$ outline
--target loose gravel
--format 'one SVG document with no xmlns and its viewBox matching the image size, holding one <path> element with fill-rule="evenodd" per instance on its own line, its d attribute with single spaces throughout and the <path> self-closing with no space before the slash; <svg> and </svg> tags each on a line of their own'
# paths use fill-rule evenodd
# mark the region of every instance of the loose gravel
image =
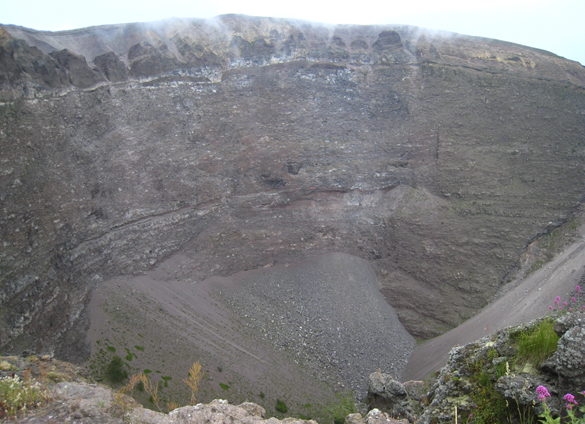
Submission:
<svg viewBox="0 0 585 424">
<path fill-rule="evenodd" d="M 378 288 L 376 275 L 368 262 L 357 257 L 341 253 L 330 253 L 293 265 L 282 265 L 241 273 L 234 276 L 237 282 L 234 288 L 222 292 L 225 299 L 241 317 L 260 329 L 266 339 L 270 340 L 276 348 L 288 352 L 295 362 L 306 366 L 321 379 L 338 385 L 340 389 L 352 389 L 356 398 L 364 398 L 367 393 L 367 378 L 370 373 L 379 369 L 394 376 L 399 376 L 415 346 L 415 341 L 401 324 L 395 311 L 384 299 Z"/>
</svg>

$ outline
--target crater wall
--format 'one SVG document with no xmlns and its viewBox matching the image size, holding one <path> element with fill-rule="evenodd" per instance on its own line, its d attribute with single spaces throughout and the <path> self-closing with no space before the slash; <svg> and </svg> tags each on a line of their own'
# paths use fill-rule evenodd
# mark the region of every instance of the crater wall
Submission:
<svg viewBox="0 0 585 424">
<path fill-rule="evenodd" d="M 0 346 L 8 350 L 53 350 L 62 357 L 87 356 L 85 306 L 95 285 L 112 276 L 145 272 L 176 251 L 188 258 L 172 277 L 192 282 L 275 264 L 295 262 L 316 254 L 341 251 L 370 261 L 376 270 L 380 289 L 411 334 L 424 339 L 442 333 L 472 315 L 512 276 L 521 252 L 534 237 L 559 225 L 583 199 L 585 138 L 585 67 L 547 52 L 499 41 L 428 31 L 412 27 L 324 26 L 305 22 L 228 15 L 209 20 L 172 20 L 155 23 L 107 26 L 52 33 L 5 25 L 0 32 L 0 231 L 3 244 L 0 253 Z"/>
</svg>

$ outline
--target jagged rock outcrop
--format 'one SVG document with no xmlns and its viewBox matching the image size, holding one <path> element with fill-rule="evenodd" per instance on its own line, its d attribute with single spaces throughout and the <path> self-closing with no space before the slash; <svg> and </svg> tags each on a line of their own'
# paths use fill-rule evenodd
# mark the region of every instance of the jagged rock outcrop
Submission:
<svg viewBox="0 0 585 424">
<path fill-rule="evenodd" d="M 166 414 L 143 408 L 126 395 L 119 396 L 107 387 L 86 383 L 62 382 L 56 384 L 51 390 L 52 399 L 48 404 L 38 410 L 34 409 L 15 421 L 21 423 L 51 423 L 57 421 L 75 423 L 97 423 L 120 424 L 124 423 L 147 424 L 230 424 L 234 423 L 251 424 L 259 424 L 263 423 L 276 424 L 282 423 L 291 424 L 316 424 L 316 421 L 293 418 L 278 419 L 273 417 L 265 418 L 265 409 L 255 403 L 245 403 L 238 405 L 230 405 L 226 400 L 215 400 L 208 404 L 180 407 Z"/>
<path fill-rule="evenodd" d="M 585 354 L 585 346 L 582 335 L 585 324 L 584 316 L 580 311 L 559 317 L 556 321 L 555 330 L 559 336 L 558 347 L 554 354 L 537 369 L 529 363 L 516 362 L 515 358 L 518 351 L 517 338 L 519 334 L 535 330 L 547 317 L 516 327 L 507 328 L 473 343 L 452 348 L 448 363 L 440 372 L 438 379 L 427 396 L 431 402 L 416 423 L 453 422 L 456 412 L 462 420 L 471 414 L 489 416 L 497 420 L 501 414 L 514 422 L 520 422 L 527 417 L 541 414 L 544 409 L 536 391 L 538 386 L 545 386 L 551 395 L 546 401 L 554 417 L 562 414 L 566 403 L 563 399 L 564 394 L 571 393 L 581 402 L 583 401 L 582 359 Z"/>
<path fill-rule="evenodd" d="M 88 356 L 86 303 L 98 282 L 116 275 L 144 272 L 178 251 L 183 259 L 171 278 L 194 281 L 274 264 L 290 263 L 326 252 L 345 252 L 370 261 L 376 268 L 381 290 L 411 334 L 426 338 L 440 333 L 473 314 L 509 278 L 524 247 L 530 240 L 562 223 L 583 197 L 585 154 L 585 70 L 581 65 L 542 51 L 499 41 L 431 32 L 411 27 L 324 26 L 289 20 L 224 16 L 211 20 L 171 20 L 158 23 L 105 26 L 53 33 L 3 25 L 0 41 L 0 157 L 1 238 L 0 343 L 3 349 L 48 351 L 80 361 Z"/>
<path fill-rule="evenodd" d="M 390 412 L 394 417 L 400 417 L 408 422 L 414 422 L 416 418 L 410 402 L 410 397 L 408 392 L 404 385 L 398 381 L 393 379 L 390 375 L 378 371 L 371 374 L 368 379 L 368 407 Z"/>
<path fill-rule="evenodd" d="M 556 376 L 557 380 L 556 384 L 558 387 L 559 392 L 582 392 L 585 387 L 585 318 L 583 314 L 568 314 L 560 318 L 555 325 L 555 331 L 560 337 L 557 351 L 543 365 L 544 370 Z"/>
<path fill-rule="evenodd" d="M 359 413 L 353 414 L 348 415 L 345 420 L 345 424 L 407 424 L 409 420 L 403 419 L 397 419 L 389 416 L 388 414 L 377 409 L 371 409 L 364 418 Z"/>
</svg>

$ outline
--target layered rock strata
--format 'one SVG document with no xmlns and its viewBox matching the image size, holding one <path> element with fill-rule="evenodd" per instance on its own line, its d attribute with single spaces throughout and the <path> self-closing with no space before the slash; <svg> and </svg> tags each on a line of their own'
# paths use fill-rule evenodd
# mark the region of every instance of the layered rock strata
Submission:
<svg viewBox="0 0 585 424">
<path fill-rule="evenodd" d="M 316 254 L 344 251 L 373 263 L 382 293 L 411 333 L 422 338 L 439 334 L 473 314 L 509 278 L 524 247 L 537 235 L 556 227 L 582 200 L 585 177 L 585 70 L 581 65 L 542 51 L 499 41 L 439 33 L 403 26 L 326 26 L 297 21 L 222 15 L 214 20 L 172 20 L 146 24 L 115 25 L 52 33 L 5 25 L 0 34 L 0 230 L 1 234 L 0 347 L 15 351 L 30 348 L 80 360 L 87 356 L 85 306 L 96 283 L 115 275 L 142 273 L 179 250 L 188 259 L 172 278 L 194 281 L 270 265 L 299 261 Z"/>
</svg>

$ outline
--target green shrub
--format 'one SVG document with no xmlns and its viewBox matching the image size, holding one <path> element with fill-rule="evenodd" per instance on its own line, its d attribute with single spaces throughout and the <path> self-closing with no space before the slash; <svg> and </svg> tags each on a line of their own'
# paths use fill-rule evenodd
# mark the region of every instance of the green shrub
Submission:
<svg viewBox="0 0 585 424">
<path fill-rule="evenodd" d="M 124 369 L 124 365 L 121 356 L 115 355 L 108 365 L 106 371 L 106 375 L 109 380 L 114 383 L 118 383 L 123 381 L 128 377 L 128 373 L 126 369 Z"/>
<path fill-rule="evenodd" d="M 277 399 L 276 404 L 276 408 L 275 406 L 276 411 L 280 412 L 281 413 L 285 413 L 288 411 L 288 407 L 286 406 L 285 402 L 279 399 Z"/>
</svg>

